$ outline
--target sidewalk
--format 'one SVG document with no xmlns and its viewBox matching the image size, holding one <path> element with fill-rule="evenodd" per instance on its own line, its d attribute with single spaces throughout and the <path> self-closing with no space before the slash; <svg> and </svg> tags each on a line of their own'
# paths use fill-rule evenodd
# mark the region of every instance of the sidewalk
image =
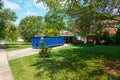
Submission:
<svg viewBox="0 0 120 80">
<path fill-rule="evenodd" d="M 34 54 L 37 54 L 39 51 L 39 49 L 25 48 L 27 49 L 23 49 L 10 51 L 7 52 L 8 60 L 10 60 L 22 57 Z M 69 44 L 65 44 L 62 46 L 54 47 L 51 49 L 56 49 L 61 48 L 67 46 L 69 46 Z"/>
<path fill-rule="evenodd" d="M 13 80 L 13 79 L 9 66 L 6 54 L 6 51 L 4 49 L 4 42 L 3 40 L 0 44 L 0 80 Z"/>
</svg>

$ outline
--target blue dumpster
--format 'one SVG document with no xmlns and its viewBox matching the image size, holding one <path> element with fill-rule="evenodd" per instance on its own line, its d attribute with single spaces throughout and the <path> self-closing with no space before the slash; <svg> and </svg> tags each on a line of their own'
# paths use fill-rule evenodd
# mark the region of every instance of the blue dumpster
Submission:
<svg viewBox="0 0 120 80">
<path fill-rule="evenodd" d="M 45 46 L 51 47 L 54 46 L 59 46 L 64 44 L 64 37 L 44 37 L 44 40 Z M 40 48 L 41 46 L 41 37 L 32 37 L 32 48 Z"/>
</svg>

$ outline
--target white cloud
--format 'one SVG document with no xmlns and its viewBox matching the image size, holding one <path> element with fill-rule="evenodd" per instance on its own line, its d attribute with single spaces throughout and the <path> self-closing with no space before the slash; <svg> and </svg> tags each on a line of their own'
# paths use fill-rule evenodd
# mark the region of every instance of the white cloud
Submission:
<svg viewBox="0 0 120 80">
<path fill-rule="evenodd" d="M 13 10 L 17 9 L 21 9 L 19 5 L 15 3 L 7 1 L 7 0 L 2 1 L 4 2 L 4 4 L 5 8 L 9 8 Z"/>
<path fill-rule="evenodd" d="M 37 0 L 34 0 L 34 5 L 37 7 L 44 8 L 42 9 L 48 10 L 48 9 L 43 2 L 36 3 Z"/>
<path fill-rule="evenodd" d="M 34 2 L 33 1 L 35 0 L 25 0 L 24 3 L 25 5 L 22 6 L 25 8 L 27 8 L 32 7 L 30 8 L 35 7 Z"/>
<path fill-rule="evenodd" d="M 25 12 L 26 16 L 33 15 L 38 15 L 36 13 L 29 10 L 27 10 L 26 14 Z"/>
</svg>

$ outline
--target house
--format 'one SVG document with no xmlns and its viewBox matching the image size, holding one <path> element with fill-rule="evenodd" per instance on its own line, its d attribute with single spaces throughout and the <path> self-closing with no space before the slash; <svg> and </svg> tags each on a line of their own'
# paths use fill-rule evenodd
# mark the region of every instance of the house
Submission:
<svg viewBox="0 0 120 80">
<path fill-rule="evenodd" d="M 99 24 L 101 25 L 97 26 L 97 27 L 95 30 L 91 31 L 89 35 L 88 36 L 88 42 L 90 43 L 94 43 L 95 39 L 95 38 L 94 35 L 95 37 L 94 33 L 96 31 L 96 32 L 101 34 L 102 35 L 105 33 L 103 32 L 108 32 L 110 36 L 114 36 L 116 33 L 118 29 L 118 25 L 120 21 L 116 20 L 103 20 L 98 23 Z M 96 30 L 97 28 L 98 30 Z"/>
<path fill-rule="evenodd" d="M 104 20 L 102 21 L 101 22 L 101 23 L 106 25 L 103 30 L 103 32 L 108 31 L 111 36 L 115 35 L 117 31 L 117 27 L 118 29 L 117 24 L 120 22 L 117 20 Z"/>
<path fill-rule="evenodd" d="M 72 43 L 73 37 L 74 37 L 74 33 L 66 30 L 61 30 L 60 33 L 60 35 L 58 35 L 64 37 L 64 43 Z"/>
</svg>

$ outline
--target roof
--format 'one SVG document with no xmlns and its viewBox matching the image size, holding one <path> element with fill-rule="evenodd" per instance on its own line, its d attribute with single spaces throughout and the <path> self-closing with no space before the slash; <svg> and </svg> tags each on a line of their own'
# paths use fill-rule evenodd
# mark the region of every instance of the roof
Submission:
<svg viewBox="0 0 120 80">
<path fill-rule="evenodd" d="M 74 36 L 74 33 L 66 30 L 61 30 L 60 32 L 60 36 Z"/>
<path fill-rule="evenodd" d="M 102 23 L 116 23 L 120 22 L 120 21 L 116 20 L 103 20 L 99 22 Z"/>
</svg>

